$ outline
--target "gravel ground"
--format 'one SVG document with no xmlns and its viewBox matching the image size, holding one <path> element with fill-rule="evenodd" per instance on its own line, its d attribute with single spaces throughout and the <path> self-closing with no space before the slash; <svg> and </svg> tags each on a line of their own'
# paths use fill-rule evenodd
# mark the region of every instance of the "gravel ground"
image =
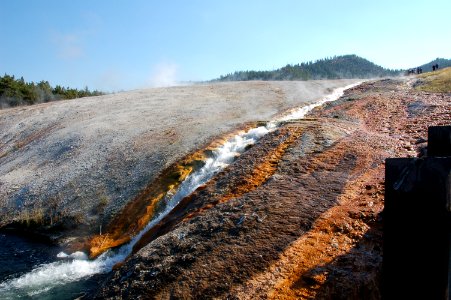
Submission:
<svg viewBox="0 0 451 300">
<path fill-rule="evenodd" d="M 139 90 L 96 97 L 49 103 L 0 111 L 0 227 L 15 224 L 34 224 L 33 228 L 59 229 L 59 233 L 82 235 L 97 232 L 101 223 L 105 224 L 163 170 L 190 153 L 206 145 L 216 137 L 223 135 L 248 122 L 269 119 L 290 108 L 313 102 L 337 87 L 348 85 L 358 80 L 326 80 L 302 82 L 248 82 L 208 84 Z"/>
</svg>

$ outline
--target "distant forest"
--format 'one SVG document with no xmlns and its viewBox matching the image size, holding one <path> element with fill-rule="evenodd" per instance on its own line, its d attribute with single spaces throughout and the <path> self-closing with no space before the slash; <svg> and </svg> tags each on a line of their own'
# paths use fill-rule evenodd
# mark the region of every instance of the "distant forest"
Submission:
<svg viewBox="0 0 451 300">
<path fill-rule="evenodd" d="M 442 68 L 451 67 L 451 59 L 438 58 L 436 59 L 423 65 L 419 66 L 423 71 L 423 72 L 427 72 L 432 71 L 432 66 L 437 64 L 440 70 L 440 68 Z"/>
<path fill-rule="evenodd" d="M 238 71 L 221 77 L 212 81 L 235 81 L 258 80 L 301 80 L 324 79 L 364 78 L 371 78 L 402 75 L 407 70 L 393 70 L 384 68 L 356 55 L 346 55 L 342 56 L 335 56 L 331 58 L 320 59 L 314 62 L 309 62 L 293 65 L 289 64 L 282 68 L 271 71 Z M 441 67 L 451 66 L 451 60 L 441 59 L 437 59 L 422 66 L 424 72 L 432 70 L 432 65 L 436 63 Z"/>
<path fill-rule="evenodd" d="M 0 77 L 0 109 L 24 105 L 29 105 L 53 101 L 78 98 L 90 96 L 96 96 L 105 94 L 97 90 L 91 91 L 87 88 L 81 90 L 67 87 L 67 88 L 57 85 L 53 88 L 48 81 L 41 81 L 38 83 L 30 82 L 26 82 L 23 77 L 17 79 L 13 76 L 7 75 L 6 74 L 2 77 Z"/>
<path fill-rule="evenodd" d="M 282 68 L 271 71 L 238 71 L 221 77 L 215 81 L 234 81 L 257 80 L 301 80 L 324 79 L 357 78 L 366 78 L 390 76 L 398 76 L 403 70 L 392 70 L 386 69 L 356 55 L 345 55 L 343 56 L 337 56 L 330 58 L 321 59 L 314 62 L 309 62 L 293 65 L 289 64 Z"/>
</svg>

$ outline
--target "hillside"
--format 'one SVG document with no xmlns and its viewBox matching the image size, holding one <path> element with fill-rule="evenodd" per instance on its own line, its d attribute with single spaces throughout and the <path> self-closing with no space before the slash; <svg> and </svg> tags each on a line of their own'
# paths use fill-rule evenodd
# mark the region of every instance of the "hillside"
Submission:
<svg viewBox="0 0 451 300">
<path fill-rule="evenodd" d="M 200 147 L 204 147 L 214 138 L 231 132 L 251 122 L 269 119 L 278 113 L 316 100 L 334 88 L 350 84 L 356 80 L 341 80 L 339 81 L 224 83 L 149 89 L 108 95 L 48 103 L 0 111 L 0 227 L 14 224 L 21 226 L 34 224 L 36 228 L 63 231 L 61 237 L 72 234 L 73 229 L 84 228 L 88 231 L 80 234 L 98 233 L 100 224 L 107 225 L 112 217 L 149 185 L 166 169 Z"/>
<path fill-rule="evenodd" d="M 314 62 L 310 62 L 293 65 L 289 64 L 279 69 L 272 71 L 238 71 L 221 77 L 215 81 L 236 81 L 259 80 L 300 80 L 323 79 L 359 78 L 370 78 L 392 76 L 396 76 L 400 74 L 401 70 L 394 70 L 386 69 L 356 55 L 346 55 L 342 56 L 336 56 L 332 58 L 321 59 Z"/>
<path fill-rule="evenodd" d="M 380 295 L 384 193 L 384 159 L 388 157 L 412 157 L 424 154 L 428 126 L 450 124 L 450 94 L 416 91 L 414 82 L 423 76 L 415 76 L 369 81 L 347 90 L 341 98 L 314 110 L 306 119 L 288 109 L 314 102 L 337 86 L 344 86 L 357 80 L 308 81 L 234 82 L 142 90 L 79 100 L 49 103 L 0 111 L 0 225 L 32 229 L 51 235 L 70 255 L 35 268 L 23 270 L 12 279 L 0 277 L 0 298 L 37 295 L 42 299 L 67 288 L 67 296 L 58 299 L 126 298 L 283 299 L 379 299 Z M 224 168 L 202 184 L 183 194 L 194 180 L 216 166 L 225 164 Z M 262 131 L 262 124 L 274 129 L 262 135 L 256 144 L 248 144 L 245 139 Z M 92 275 L 93 285 L 77 285 L 78 293 L 70 283 Z M 88 260 L 81 251 L 91 250 L 92 257 L 112 246 L 110 253 Z M 149 230 L 126 244 L 152 217 Z M 436 86 L 440 73 L 430 73 L 431 86 Z M 277 128 L 262 120 L 281 120 Z M 8 237 L 8 231 L 2 230 L 2 238 Z M 231 145 L 241 145 L 242 153 Z M 217 161 L 220 156 L 231 160 Z"/>
<path fill-rule="evenodd" d="M 409 85 L 409 77 L 366 82 L 346 91 L 343 97 L 311 113 L 308 119 L 289 122 L 263 138 L 222 172 L 187 198 L 187 205 L 171 214 L 155 226 L 136 253 L 112 272 L 97 292 L 96 299 L 114 298 L 193 299 L 381 299 L 382 242 L 384 219 L 384 159 L 391 157 L 410 157 L 421 156 L 426 146 L 428 126 L 451 124 L 450 94 L 418 92 Z"/>
<path fill-rule="evenodd" d="M 451 59 L 437 58 L 432 61 L 428 63 L 421 65 L 420 68 L 422 68 L 423 72 L 427 72 L 432 71 L 432 66 L 437 64 L 439 67 L 439 69 L 450 67 L 451 67 Z"/>
<path fill-rule="evenodd" d="M 418 75 L 418 79 L 413 86 L 418 90 L 429 92 L 434 92 L 451 93 L 451 67 L 447 67 L 449 68 L 440 69 L 434 72 L 429 72 L 422 74 Z"/>
</svg>

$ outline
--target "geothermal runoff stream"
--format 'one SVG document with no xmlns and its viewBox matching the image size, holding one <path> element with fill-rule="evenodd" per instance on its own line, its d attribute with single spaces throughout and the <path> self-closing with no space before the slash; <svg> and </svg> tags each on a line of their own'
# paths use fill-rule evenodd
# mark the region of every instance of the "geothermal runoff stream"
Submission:
<svg viewBox="0 0 451 300">
<path fill-rule="evenodd" d="M 176 193 L 166 196 L 167 205 L 164 211 L 151 220 L 130 242 L 117 249 L 109 250 L 93 260 L 89 260 L 86 254 L 82 252 L 67 254 L 63 252 L 58 253 L 56 261 L 36 266 L 29 272 L 15 277 L 13 275 L 0 284 L 0 299 L 6 299 L 29 298 L 50 299 L 55 297 L 55 291 L 84 280 L 97 274 L 107 273 L 111 271 L 114 265 L 125 260 L 132 252 L 133 247 L 141 238 L 147 232 L 164 218 L 184 197 L 188 196 L 201 185 L 209 181 L 212 177 L 231 163 L 238 154 L 243 153 L 248 146 L 254 144 L 262 137 L 271 131 L 275 130 L 281 123 L 292 120 L 301 119 L 313 109 L 327 102 L 334 101 L 341 97 L 346 89 L 353 87 L 361 83 L 358 83 L 335 89 L 332 93 L 315 103 L 292 110 L 286 115 L 268 122 L 265 126 L 256 127 L 245 132 L 241 132 L 225 142 L 222 146 L 214 150 L 212 155 L 205 162 L 203 167 L 189 175 L 180 185 Z M 59 297 L 70 297 L 70 291 Z"/>
</svg>

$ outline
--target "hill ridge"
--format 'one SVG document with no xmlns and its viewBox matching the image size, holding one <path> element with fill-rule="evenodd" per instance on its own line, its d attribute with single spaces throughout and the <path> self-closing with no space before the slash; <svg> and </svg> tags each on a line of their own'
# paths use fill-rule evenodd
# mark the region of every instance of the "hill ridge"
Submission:
<svg viewBox="0 0 451 300">
<path fill-rule="evenodd" d="M 335 56 L 328 58 L 319 59 L 313 62 L 312 61 L 295 64 L 289 64 L 276 70 L 268 71 L 256 71 L 252 70 L 238 71 L 221 76 L 211 81 L 238 81 L 261 80 L 267 81 L 272 80 L 306 80 L 329 79 L 372 78 L 398 76 L 404 74 L 405 70 L 401 69 L 391 69 L 385 68 L 354 54 L 348 54 Z M 432 65 L 438 64 L 440 68 L 451 66 L 451 59 L 438 58 L 430 62 L 420 66 L 425 72 L 432 70 Z"/>
</svg>

